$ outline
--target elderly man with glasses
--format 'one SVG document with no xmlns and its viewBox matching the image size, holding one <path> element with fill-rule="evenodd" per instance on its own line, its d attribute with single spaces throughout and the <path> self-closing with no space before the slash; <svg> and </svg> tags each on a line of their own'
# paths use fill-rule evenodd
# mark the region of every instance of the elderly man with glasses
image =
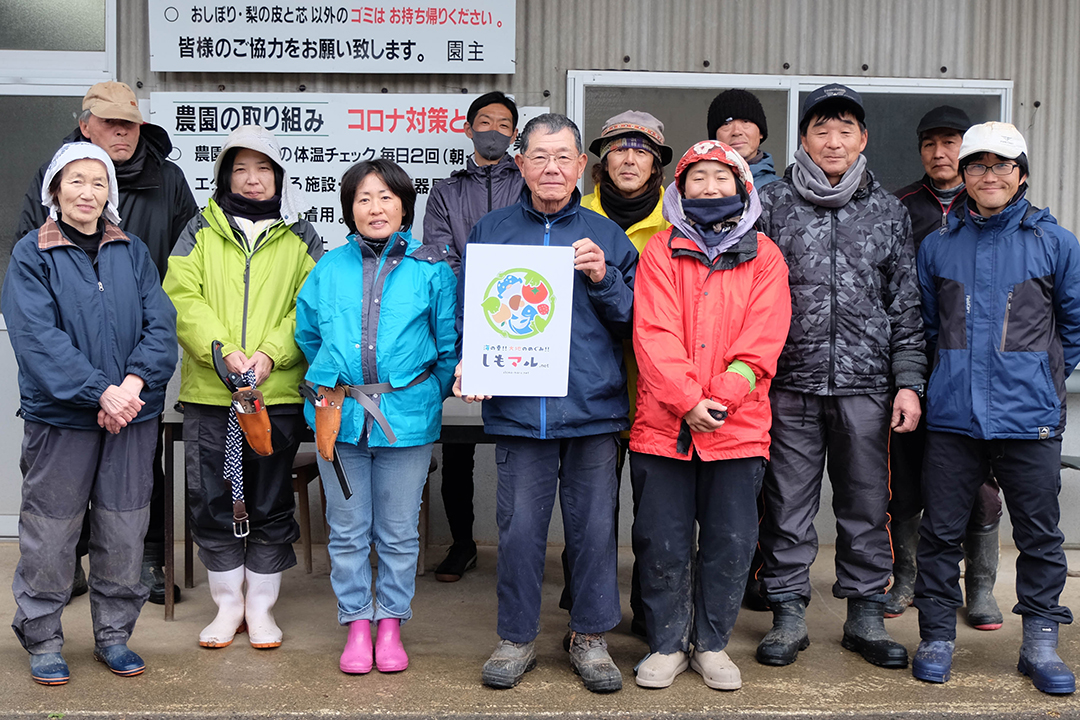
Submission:
<svg viewBox="0 0 1080 720">
<path fill-rule="evenodd" d="M 1059 624 L 1072 623 L 1071 611 L 1058 603 L 1068 572 L 1059 526 L 1060 456 L 1066 413 L 1065 379 L 1080 361 L 1080 246 L 1072 233 L 1060 227 L 1048 210 L 1035 208 L 1026 198 L 1029 166 L 1025 139 L 1011 123 L 990 122 L 971 127 L 964 135 L 958 160 L 970 199 L 949 213 L 947 230 L 927 236 L 918 253 L 918 269 L 927 342 L 935 363 L 927 391 L 927 436 L 923 469 L 924 514 L 920 530 L 914 603 L 918 610 L 921 642 L 911 665 L 915 678 L 941 684 L 950 678 L 956 630 L 956 609 L 960 606 L 959 567 L 965 530 L 978 489 L 991 471 L 1002 489 L 1012 522 L 1013 538 L 1020 555 L 1016 565 L 1016 613 L 1023 617 L 1023 638 L 1017 667 L 1044 693 L 1067 694 L 1075 691 L 1075 676 L 1056 654 Z"/>
<path fill-rule="evenodd" d="M 572 587 L 570 663 L 591 692 L 612 692 L 622 688 L 622 676 L 608 653 L 604 634 L 620 621 L 614 516 L 617 483 L 615 473 L 619 433 L 628 428 L 628 402 L 622 342 L 632 331 L 633 281 L 638 252 L 615 222 L 582 207 L 576 185 L 587 163 L 578 127 L 565 115 L 545 114 L 531 120 L 522 131 L 521 152 L 516 159 L 528 189 L 517 204 L 488 213 L 474 226 L 466 246 L 463 277 L 469 273 L 469 246 L 479 243 L 574 247 L 575 252 L 568 390 L 566 397 L 485 397 L 483 415 L 485 432 L 496 437 L 498 553 L 498 645 L 483 669 L 482 682 L 493 688 L 512 688 L 535 663 L 547 535 L 556 494 L 559 490 Z"/>
</svg>

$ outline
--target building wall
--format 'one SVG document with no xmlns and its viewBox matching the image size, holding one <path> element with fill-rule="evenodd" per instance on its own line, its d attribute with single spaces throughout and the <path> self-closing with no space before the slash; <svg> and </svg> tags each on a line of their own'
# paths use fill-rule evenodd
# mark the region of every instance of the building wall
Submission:
<svg viewBox="0 0 1080 720">
<path fill-rule="evenodd" d="M 513 93 L 520 104 L 548 105 L 556 112 L 564 111 L 567 69 L 813 75 L 844 76 L 1014 80 L 1013 119 L 1028 141 L 1032 168 L 1031 197 L 1036 204 L 1050 207 L 1064 227 L 1080 227 L 1080 205 L 1076 189 L 1080 184 L 1080 93 L 1080 55 L 1075 44 L 1080 34 L 1080 3 L 1069 0 L 699 0 L 517 0 L 517 73 L 513 75 L 350 75 L 151 73 L 149 68 L 147 3 L 143 0 L 118 0 L 120 51 L 118 76 L 145 98 L 153 91 L 200 91 L 343 92 L 461 92 L 474 95 L 497 88 Z"/>
</svg>

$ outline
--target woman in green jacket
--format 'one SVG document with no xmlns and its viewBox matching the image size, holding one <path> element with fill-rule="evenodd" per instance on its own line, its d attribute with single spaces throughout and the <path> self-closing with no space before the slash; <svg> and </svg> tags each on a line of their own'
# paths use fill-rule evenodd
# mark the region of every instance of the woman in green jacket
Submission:
<svg viewBox="0 0 1080 720">
<path fill-rule="evenodd" d="M 298 387 L 307 366 L 294 340 L 296 294 L 323 251 L 321 239 L 309 223 L 299 217 L 298 198 L 283 169 L 280 148 L 272 133 L 258 126 L 241 126 L 228 137 L 215 163 L 216 191 L 205 209 L 191 220 L 172 252 L 164 285 L 178 312 L 178 338 L 183 350 L 180 397 L 184 407 L 188 496 L 192 534 L 208 572 L 211 595 L 218 607 L 217 617 L 200 633 L 200 646 L 224 648 L 245 625 L 253 647 L 278 648 L 283 635 L 271 612 L 278 595 L 282 571 L 297 564 L 292 544 L 299 536 L 290 473 L 304 424 Z M 219 341 L 225 367 L 262 391 L 271 430 L 272 453 L 263 458 L 241 441 L 239 427 L 230 425 L 232 396 L 214 368 L 213 342 Z"/>
</svg>

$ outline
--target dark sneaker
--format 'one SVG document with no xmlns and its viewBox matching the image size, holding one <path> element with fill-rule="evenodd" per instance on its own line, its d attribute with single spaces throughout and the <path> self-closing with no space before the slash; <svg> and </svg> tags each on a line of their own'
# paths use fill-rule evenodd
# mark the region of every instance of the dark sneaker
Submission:
<svg viewBox="0 0 1080 720">
<path fill-rule="evenodd" d="M 497 689 L 507 689 L 516 686 L 526 672 L 530 671 L 536 667 L 536 659 L 535 646 L 533 642 L 517 643 L 501 639 L 493 652 L 482 668 L 482 681 L 484 685 Z"/>
<path fill-rule="evenodd" d="M 113 673 L 125 677 L 135 676 L 144 673 L 145 665 L 141 657 L 127 648 L 126 644 L 120 644 L 106 647 L 95 647 L 93 655 L 95 659 L 106 664 Z"/>
<path fill-rule="evenodd" d="M 622 687 L 622 675 L 609 655 L 606 640 L 602 633 L 576 633 L 572 634 L 569 653 L 571 664 L 575 672 L 580 675 L 587 690 L 596 693 L 605 693 L 619 691 Z"/>
<path fill-rule="evenodd" d="M 30 655 L 30 668 L 33 681 L 43 685 L 59 685 L 66 684 L 69 680 L 69 668 L 59 652 L 53 652 L 34 655 Z"/>
<path fill-rule="evenodd" d="M 149 589 L 148 602 L 158 605 L 165 605 L 165 575 L 162 567 L 153 561 L 143 560 L 140 582 Z M 180 602 L 181 596 L 180 588 L 174 583 L 173 588 L 174 602 Z"/>
<path fill-rule="evenodd" d="M 435 578 L 441 582 L 458 582 L 466 571 L 475 567 L 477 562 L 477 549 L 475 543 L 468 545 L 452 545 L 446 557 L 435 570 Z"/>
</svg>

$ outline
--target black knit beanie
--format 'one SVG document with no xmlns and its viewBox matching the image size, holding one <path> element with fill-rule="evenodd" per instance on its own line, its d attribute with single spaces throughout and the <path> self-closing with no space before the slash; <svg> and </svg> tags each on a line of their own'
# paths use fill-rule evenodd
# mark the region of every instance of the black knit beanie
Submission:
<svg viewBox="0 0 1080 720">
<path fill-rule="evenodd" d="M 758 126 L 762 136 L 762 141 L 766 140 L 768 135 L 767 123 L 764 111 L 760 102 L 756 96 L 750 92 L 742 89 L 731 89 L 717 95 L 710 105 L 707 116 L 708 132 L 708 139 L 715 139 L 717 130 L 729 120 L 736 119 L 752 122 Z"/>
</svg>

